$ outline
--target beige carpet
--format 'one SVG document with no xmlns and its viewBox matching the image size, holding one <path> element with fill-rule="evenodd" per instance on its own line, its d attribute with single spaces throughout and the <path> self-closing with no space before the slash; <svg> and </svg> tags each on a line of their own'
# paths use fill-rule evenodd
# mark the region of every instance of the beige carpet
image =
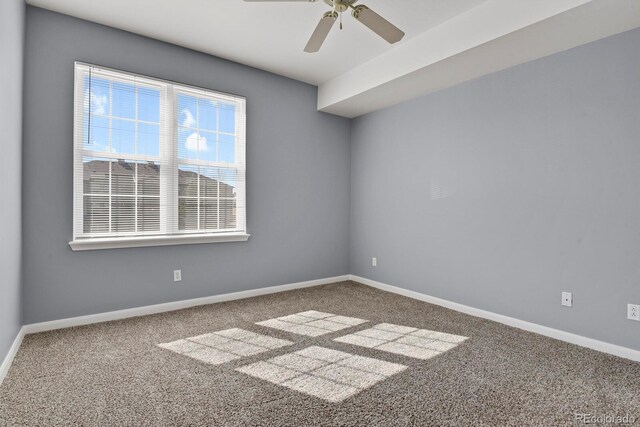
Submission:
<svg viewBox="0 0 640 427">
<path fill-rule="evenodd" d="M 440 425 L 504 426 L 581 425 L 575 414 L 634 418 L 640 426 L 640 364 L 579 347 L 350 282 L 329 285 L 155 315 L 26 336 L 9 373 L 0 389 L 0 425 L 92 425 L 325 426 L 410 426 Z"/>
</svg>

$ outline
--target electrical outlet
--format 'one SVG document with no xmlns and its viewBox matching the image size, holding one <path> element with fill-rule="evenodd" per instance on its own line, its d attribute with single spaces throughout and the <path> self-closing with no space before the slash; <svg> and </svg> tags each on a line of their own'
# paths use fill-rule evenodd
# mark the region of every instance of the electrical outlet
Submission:
<svg viewBox="0 0 640 427">
<path fill-rule="evenodd" d="M 562 292 L 562 302 L 561 302 L 563 306 L 572 307 L 572 293 L 570 292 Z"/>
<path fill-rule="evenodd" d="M 178 282 L 182 280 L 182 277 L 181 270 L 174 270 L 174 282 Z"/>
<path fill-rule="evenodd" d="M 377 259 L 376 257 L 372 257 L 372 265 L 373 267 L 377 267 Z"/>
<path fill-rule="evenodd" d="M 640 321 L 640 305 L 628 304 L 628 311 L 627 315 L 629 320 L 631 320 Z"/>
</svg>

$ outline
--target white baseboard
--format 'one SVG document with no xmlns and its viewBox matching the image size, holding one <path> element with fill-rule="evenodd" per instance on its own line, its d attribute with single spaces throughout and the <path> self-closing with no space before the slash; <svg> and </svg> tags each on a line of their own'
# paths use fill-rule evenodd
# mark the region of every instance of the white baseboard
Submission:
<svg viewBox="0 0 640 427">
<path fill-rule="evenodd" d="M 224 294 L 152 305 L 96 314 L 63 319 L 25 325 L 23 328 L 25 334 L 35 333 L 70 327 L 141 316 L 177 310 L 202 305 L 241 299 L 291 290 L 321 285 L 349 280 L 350 275 L 339 276 L 295 283 Z"/>
<path fill-rule="evenodd" d="M 0 367 L 0 384 L 6 374 L 17 351 L 24 335 L 69 327 L 85 325 L 177 310 L 196 306 L 241 299 L 268 294 L 350 280 L 383 290 L 444 307 L 467 314 L 483 318 L 595 350 L 640 362 L 640 351 L 604 342 L 544 326 L 472 307 L 390 285 L 354 275 L 340 276 L 250 290 L 147 306 L 51 321 L 25 325 L 21 329 L 4 361 Z"/>
<path fill-rule="evenodd" d="M 14 358 L 17 353 L 22 341 L 25 334 L 25 328 L 21 327 L 9 350 L 0 367 L 0 385 L 1 385 L 9 370 Z"/>
<path fill-rule="evenodd" d="M 580 346 L 639 362 L 640 362 L 640 351 L 617 345 L 608 343 L 533 323 L 483 310 L 413 291 L 408 290 L 354 275 L 350 275 L 350 280 L 354 281 L 379 289 L 422 301 L 437 305 L 470 315 L 498 322 L 510 326 L 574 344 Z"/>
</svg>

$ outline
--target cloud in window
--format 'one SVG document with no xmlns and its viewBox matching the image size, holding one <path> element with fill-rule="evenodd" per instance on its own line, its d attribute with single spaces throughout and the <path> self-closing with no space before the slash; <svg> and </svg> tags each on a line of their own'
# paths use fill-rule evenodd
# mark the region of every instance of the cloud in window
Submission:
<svg viewBox="0 0 640 427">
<path fill-rule="evenodd" d="M 207 143 L 207 139 L 195 132 L 187 137 L 185 146 L 187 150 L 198 152 L 196 151 L 204 152 L 209 150 Z"/>
<path fill-rule="evenodd" d="M 92 140 L 89 145 L 90 145 L 92 150 L 97 151 L 108 152 L 113 153 L 117 153 L 117 150 L 114 148 L 104 144 L 102 144 L 94 139 L 92 139 Z"/>
<path fill-rule="evenodd" d="M 91 110 L 92 114 L 101 115 L 106 115 L 107 96 L 98 94 L 92 91 L 90 98 L 91 106 Z"/>
<path fill-rule="evenodd" d="M 184 115 L 184 118 L 181 124 L 181 126 L 188 127 L 195 127 L 196 121 L 193 115 L 190 110 L 186 109 L 184 109 L 180 112 Z"/>
</svg>

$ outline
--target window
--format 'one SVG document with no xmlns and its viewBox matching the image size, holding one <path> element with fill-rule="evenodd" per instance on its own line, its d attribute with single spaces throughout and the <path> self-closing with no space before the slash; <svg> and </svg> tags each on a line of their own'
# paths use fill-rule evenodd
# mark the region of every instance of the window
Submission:
<svg viewBox="0 0 640 427">
<path fill-rule="evenodd" d="M 245 220 L 245 104 L 244 98 L 84 64 L 76 63 L 75 72 L 74 197 L 74 233 L 71 247 L 75 250 L 157 245 L 247 240 Z"/>
</svg>

